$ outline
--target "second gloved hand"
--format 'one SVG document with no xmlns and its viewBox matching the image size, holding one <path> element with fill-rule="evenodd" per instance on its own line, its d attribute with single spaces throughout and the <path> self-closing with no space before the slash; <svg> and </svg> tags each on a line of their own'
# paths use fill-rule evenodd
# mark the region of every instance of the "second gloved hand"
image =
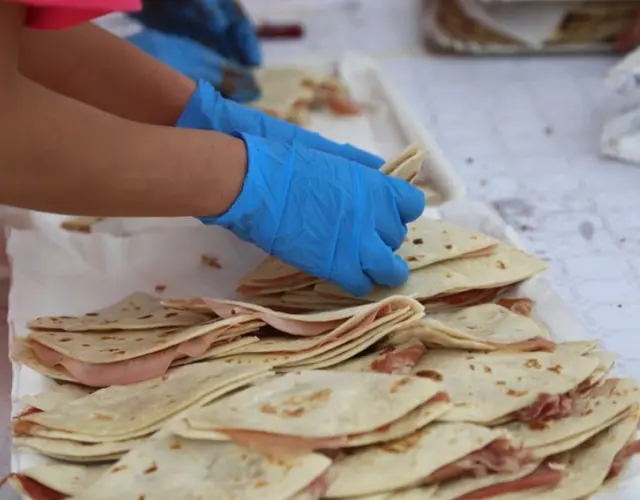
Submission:
<svg viewBox="0 0 640 500">
<path fill-rule="evenodd" d="M 242 102 L 254 100 L 259 97 L 260 93 L 258 86 L 250 71 L 226 59 L 214 51 L 190 39 L 165 34 L 154 30 L 146 29 L 128 38 L 128 40 L 152 56 L 176 70 L 193 79 L 206 81 L 207 85 L 215 87 L 226 97 Z"/>
<path fill-rule="evenodd" d="M 398 287 L 408 279 L 408 268 L 405 262 L 393 253 L 402 243 L 406 235 L 406 224 L 420 216 L 424 208 L 424 194 L 404 181 L 391 178 L 375 170 L 339 157 L 306 148 L 298 141 L 287 144 L 239 133 L 247 146 L 248 169 L 242 191 L 230 209 L 220 217 L 200 218 L 204 223 L 223 226 L 244 240 L 252 242 L 267 252 L 312 275 L 333 281 L 354 295 L 365 295 L 374 284 Z"/>
<path fill-rule="evenodd" d="M 381 158 L 348 144 L 339 144 L 329 140 L 316 133 L 304 129 L 294 124 L 278 119 L 258 110 L 247 107 L 223 98 L 211 85 L 204 81 L 200 81 L 197 88 L 184 110 L 176 125 L 183 128 L 192 128 L 204 130 L 213 130 L 225 133 L 231 133 L 236 131 L 261 137 L 278 142 L 284 142 L 291 143 L 295 141 L 305 147 L 320 151 L 358 162 L 372 168 L 380 168 L 384 162 Z"/>
</svg>

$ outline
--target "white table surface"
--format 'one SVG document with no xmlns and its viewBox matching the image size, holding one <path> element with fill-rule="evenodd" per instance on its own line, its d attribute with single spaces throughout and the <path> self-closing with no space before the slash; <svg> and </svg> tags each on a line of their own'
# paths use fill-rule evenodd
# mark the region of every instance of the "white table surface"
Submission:
<svg viewBox="0 0 640 500">
<path fill-rule="evenodd" d="M 322 9 L 311 8 L 319 2 L 308 0 L 284 11 L 275 5 L 295 2 L 269 0 L 269 18 L 303 20 L 307 28 L 307 39 L 295 42 L 270 42 L 265 45 L 267 60 L 337 54 L 346 49 L 355 49 L 383 56 L 384 69 L 427 128 L 432 131 L 469 186 L 470 197 L 490 203 L 519 231 L 530 249 L 551 262 L 549 278 L 566 301 L 582 316 L 594 337 L 601 339 L 605 346 L 620 353 L 622 368 L 640 378 L 640 173 L 640 168 L 614 163 L 598 157 L 599 136 L 605 116 L 611 111 L 611 98 L 602 83 L 602 76 L 615 60 L 607 57 L 568 57 L 524 59 L 472 59 L 425 56 L 421 51 L 418 1 L 410 0 L 327 1 Z M 8 470 L 8 439 L 10 368 L 6 362 L 0 365 L 1 417 L 5 422 L 0 433 L 0 474 Z M 266 0 L 247 0 L 252 8 L 265 12 Z M 6 360 L 6 343 L 2 343 L 1 359 Z M 0 492 L 0 499 L 9 498 L 8 488 Z"/>
</svg>

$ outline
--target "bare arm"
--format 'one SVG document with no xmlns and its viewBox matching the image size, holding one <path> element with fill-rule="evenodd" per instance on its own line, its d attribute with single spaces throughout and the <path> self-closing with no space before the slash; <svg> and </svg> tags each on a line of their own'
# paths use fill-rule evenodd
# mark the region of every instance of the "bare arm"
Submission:
<svg viewBox="0 0 640 500">
<path fill-rule="evenodd" d="M 246 150 L 241 140 L 213 132 L 185 130 L 139 123 L 118 117 L 51 91 L 23 76 L 18 69 L 19 44 L 24 16 L 24 7 L 0 2 L 0 138 L 0 203 L 40 210 L 84 215 L 127 216 L 162 216 L 213 215 L 224 212 L 234 201 L 241 189 L 246 171 Z"/>
<path fill-rule="evenodd" d="M 161 125 L 174 125 L 195 87 L 194 82 L 156 60 L 128 42 L 91 23 L 87 23 L 70 29 L 51 31 L 24 29 L 20 47 L 20 69 L 23 75 L 57 93 L 62 94 L 121 117 L 136 121 Z"/>
</svg>

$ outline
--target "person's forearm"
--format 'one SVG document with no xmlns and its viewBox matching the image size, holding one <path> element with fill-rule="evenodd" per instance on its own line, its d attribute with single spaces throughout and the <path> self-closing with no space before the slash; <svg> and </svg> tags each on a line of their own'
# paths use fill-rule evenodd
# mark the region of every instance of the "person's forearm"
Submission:
<svg viewBox="0 0 640 500">
<path fill-rule="evenodd" d="M 216 215 L 227 210 L 241 190 L 246 172 L 246 148 L 241 140 L 215 132 L 188 130 L 137 123 L 117 117 L 52 92 L 20 76 L 19 85 L 11 86 L 15 91 L 1 95 L 0 132 L 0 203 L 37 210 L 80 215 L 124 216 L 195 216 Z"/>
<path fill-rule="evenodd" d="M 54 91 L 124 118 L 140 122 L 161 125 L 174 125 L 195 88 L 195 82 L 156 60 L 128 42 L 90 23 L 69 29 L 53 31 L 23 30 L 20 51 L 20 70 L 27 77 Z"/>
</svg>

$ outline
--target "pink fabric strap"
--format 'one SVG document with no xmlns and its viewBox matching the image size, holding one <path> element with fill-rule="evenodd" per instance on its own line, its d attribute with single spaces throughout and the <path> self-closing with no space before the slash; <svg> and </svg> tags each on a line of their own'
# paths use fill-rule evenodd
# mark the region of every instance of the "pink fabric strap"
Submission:
<svg viewBox="0 0 640 500">
<path fill-rule="evenodd" d="M 40 29 L 60 29 L 76 25 L 116 11 L 133 12 L 141 10 L 141 0 L 8 0 L 14 3 L 20 3 L 29 5 L 26 23 L 28 27 Z"/>
</svg>

